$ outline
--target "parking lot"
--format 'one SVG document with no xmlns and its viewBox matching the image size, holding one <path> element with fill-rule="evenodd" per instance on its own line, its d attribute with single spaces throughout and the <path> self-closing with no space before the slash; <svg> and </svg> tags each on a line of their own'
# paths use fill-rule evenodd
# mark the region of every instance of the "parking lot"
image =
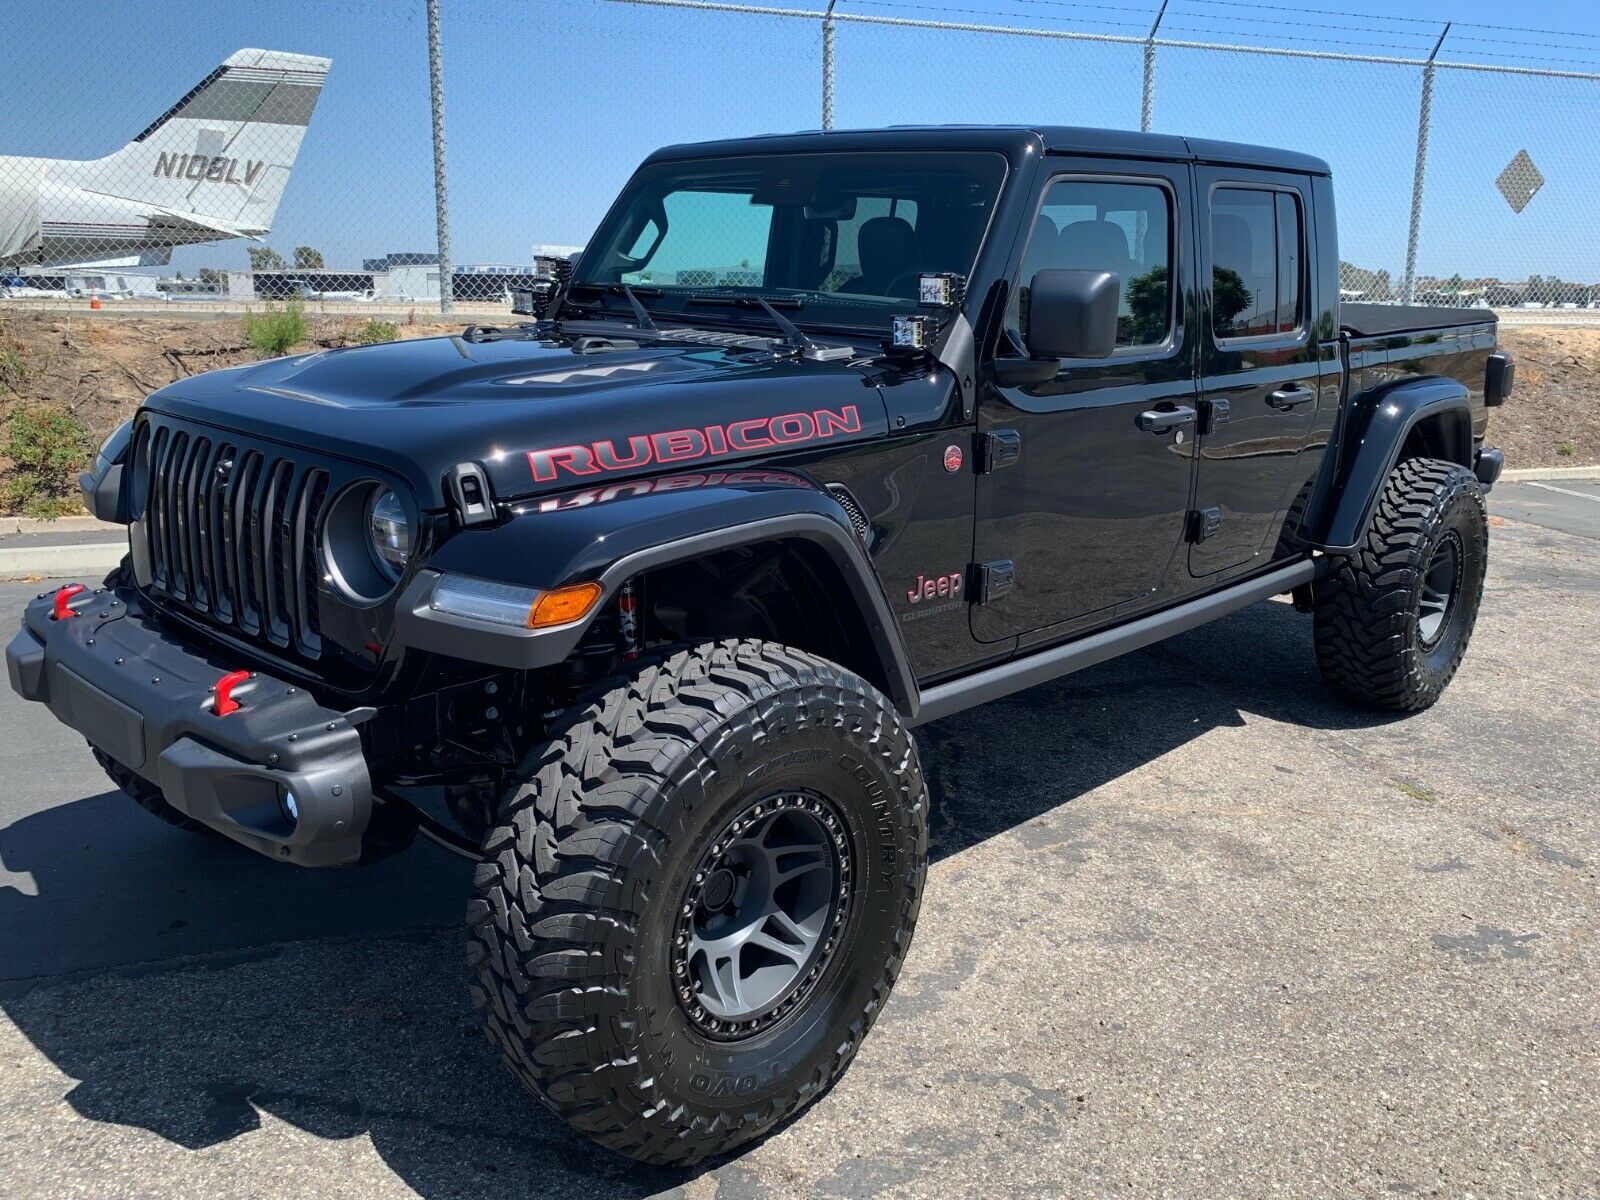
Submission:
<svg viewBox="0 0 1600 1200">
<path fill-rule="evenodd" d="M 595 1150 L 524 1095 L 485 1044 L 466 1000 L 462 916 L 470 867 L 425 843 L 376 867 L 307 874 L 158 824 L 112 790 L 79 741 L 40 708 L 0 697 L 0 1196 L 685 1196 L 1595 1196 L 1600 1173 L 1600 952 L 1596 911 L 1600 832 L 1600 485 L 1569 481 L 1497 488 L 1488 592 L 1464 670 L 1435 710 L 1399 720 L 1345 708 L 1319 685 L 1307 619 L 1275 601 L 1099 668 L 927 728 L 918 736 L 934 793 L 933 868 L 915 945 L 890 1005 L 845 1080 L 801 1119 L 727 1164 L 681 1173 L 642 1168 Z M 2 584 L 0 619 L 8 620 L 41 584 Z"/>
</svg>

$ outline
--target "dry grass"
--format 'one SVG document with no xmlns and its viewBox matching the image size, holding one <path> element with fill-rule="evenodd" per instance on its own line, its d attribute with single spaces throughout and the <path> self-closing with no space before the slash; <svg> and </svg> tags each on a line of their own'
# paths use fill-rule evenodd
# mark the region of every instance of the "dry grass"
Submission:
<svg viewBox="0 0 1600 1200">
<path fill-rule="evenodd" d="M 1491 413 L 1488 441 L 1505 449 L 1507 467 L 1600 465 L 1600 329 L 1583 326 L 1534 326 L 1502 328 L 1499 342 L 1517 357 L 1516 387 L 1506 406 Z"/>
</svg>

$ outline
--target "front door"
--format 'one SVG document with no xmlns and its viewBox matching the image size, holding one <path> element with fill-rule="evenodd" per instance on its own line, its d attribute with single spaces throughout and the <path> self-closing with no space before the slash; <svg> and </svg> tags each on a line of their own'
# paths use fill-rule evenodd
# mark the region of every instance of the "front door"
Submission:
<svg viewBox="0 0 1600 1200">
<path fill-rule="evenodd" d="M 1021 321 L 1033 272 L 1051 267 L 1115 271 L 1122 285 L 1117 347 L 1111 358 L 1063 361 L 1053 379 L 1015 387 L 988 381 L 979 405 L 979 439 L 985 455 L 977 491 L 977 562 L 988 565 L 989 593 L 972 607 L 974 636 L 988 642 L 1056 627 L 1063 635 L 1148 603 L 1182 543 L 1195 454 L 1196 404 L 1194 261 L 1188 166 L 1074 162 L 1072 171 L 1049 176 L 1041 186 L 1035 220 L 1018 266 L 1001 351 L 1022 354 Z"/>
<path fill-rule="evenodd" d="M 1194 540 L 1189 553 L 1190 574 L 1203 578 L 1234 567 L 1241 572 L 1269 561 L 1287 512 L 1305 475 L 1296 464 L 1315 422 L 1319 404 L 1337 404 L 1337 393 L 1321 394 L 1316 343 L 1309 328 L 1314 266 L 1306 251 L 1311 188 L 1308 176 L 1200 167 L 1196 187 L 1204 230 L 1201 277 L 1209 308 L 1203 336 L 1202 416 L 1196 486 Z"/>
</svg>

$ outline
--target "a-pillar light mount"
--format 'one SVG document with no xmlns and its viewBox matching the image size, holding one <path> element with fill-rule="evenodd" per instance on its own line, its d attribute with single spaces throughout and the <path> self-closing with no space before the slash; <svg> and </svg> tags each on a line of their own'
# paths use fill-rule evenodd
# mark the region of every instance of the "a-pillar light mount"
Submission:
<svg viewBox="0 0 1600 1200">
<path fill-rule="evenodd" d="M 933 317 L 925 314 L 910 315 L 895 315 L 892 320 L 892 328 L 890 348 L 896 352 L 912 354 L 929 352 L 932 348 L 937 335 L 937 323 Z"/>
<path fill-rule="evenodd" d="M 913 314 L 898 314 L 893 317 L 889 350 L 897 354 L 926 354 L 934 352 L 942 332 L 959 310 L 964 300 L 965 278 L 955 273 L 925 273 L 918 276 L 918 306 L 929 311 Z"/>
<path fill-rule="evenodd" d="M 918 278 L 918 299 L 920 307 L 942 309 L 955 309 L 960 307 L 964 301 L 965 281 L 964 276 L 954 273 L 923 273 Z"/>
</svg>

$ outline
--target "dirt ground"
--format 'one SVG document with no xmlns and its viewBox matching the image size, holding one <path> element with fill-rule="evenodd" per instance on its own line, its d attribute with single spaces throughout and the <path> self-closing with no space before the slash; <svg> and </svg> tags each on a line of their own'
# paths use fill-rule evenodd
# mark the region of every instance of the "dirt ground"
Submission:
<svg viewBox="0 0 1600 1200">
<path fill-rule="evenodd" d="M 1600 328 L 1585 326 L 1519 326 L 1500 329 L 1500 344 L 1515 355 L 1517 362 L 1515 390 L 1507 405 L 1491 414 L 1490 441 L 1504 449 L 1507 467 L 1572 466 L 1600 464 Z"/>
<path fill-rule="evenodd" d="M 86 427 L 94 445 L 134 411 L 145 395 L 183 376 L 252 360 L 256 356 L 245 340 L 242 318 L 127 317 L 91 312 L 16 313 L 0 309 L 0 352 L 12 365 L 0 373 L 0 426 L 18 406 L 46 403 L 66 408 Z M 1490 439 L 1505 450 L 1508 467 L 1587 465 L 1600 463 L 1600 408 L 1594 398 L 1600 371 L 1600 328 L 1538 326 L 1502 329 L 1502 341 L 1518 358 L 1517 390 L 1512 402 L 1492 415 Z M 351 343 L 365 321 L 358 317 L 308 315 L 313 335 L 308 346 L 332 347 Z M 402 339 L 458 331 L 464 323 L 413 319 L 397 322 Z M 0 458 L 0 481 L 9 473 L 10 463 Z"/>
<path fill-rule="evenodd" d="M 242 316 L 207 319 L 156 317 L 125 318 L 87 311 L 19 314 L 0 309 L 0 353 L 10 352 L 22 360 L 20 379 L 9 373 L 0 379 L 0 422 L 6 421 L 18 406 L 45 403 L 67 408 L 87 429 L 96 444 L 130 415 L 147 394 L 180 378 L 216 368 L 252 361 L 258 356 L 246 341 Z M 312 338 L 298 349 L 353 344 L 364 318 L 320 316 L 307 312 Z M 464 323 L 406 322 L 403 318 L 397 323 L 401 339 L 459 331 Z"/>
</svg>

